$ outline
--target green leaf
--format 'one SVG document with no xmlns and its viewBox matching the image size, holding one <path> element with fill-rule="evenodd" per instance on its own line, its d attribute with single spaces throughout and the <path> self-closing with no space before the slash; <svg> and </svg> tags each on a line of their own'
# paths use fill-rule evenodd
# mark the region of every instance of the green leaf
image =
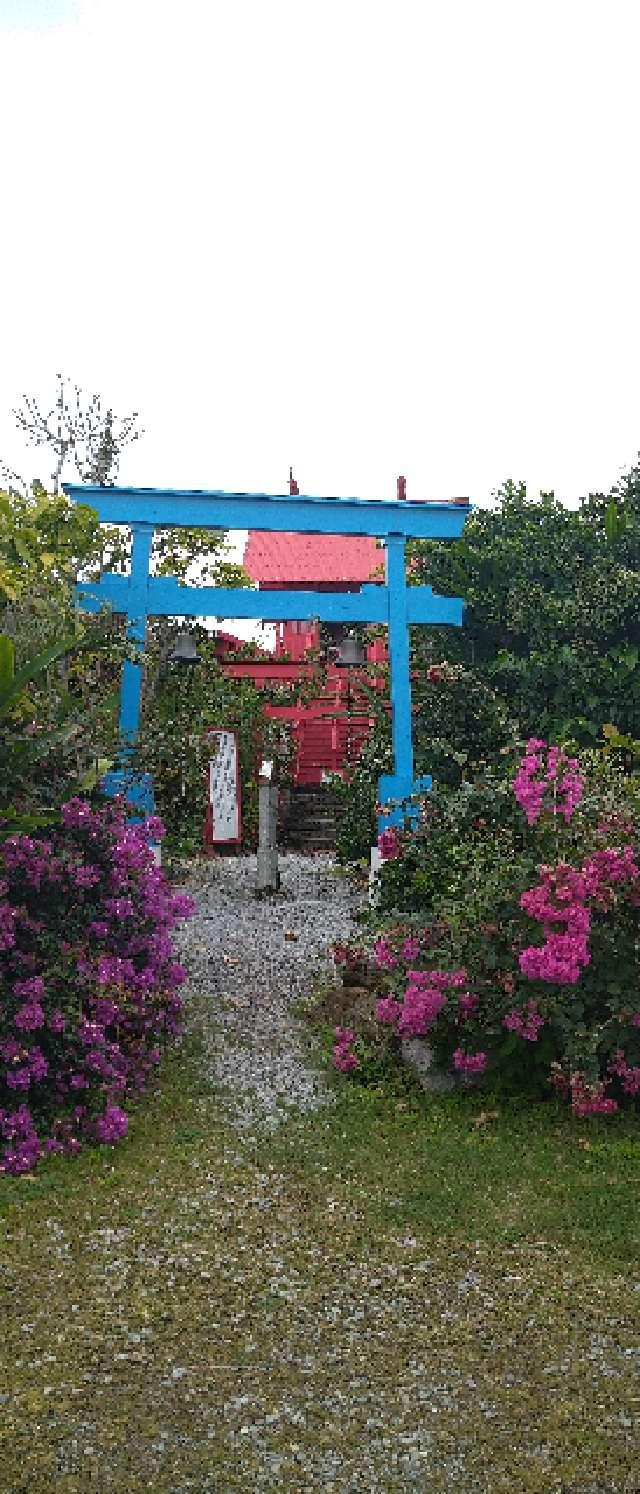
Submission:
<svg viewBox="0 0 640 1494">
<path fill-rule="evenodd" d="M 637 667 L 639 655 L 639 649 L 635 646 L 629 646 L 620 651 L 619 656 L 620 660 L 626 665 L 629 670 L 633 670 Z"/>
<path fill-rule="evenodd" d="M 10 688 L 14 679 L 15 667 L 15 651 L 13 641 L 5 634 L 0 634 L 0 694 Z"/>
<path fill-rule="evenodd" d="M 47 757 L 57 747 L 64 745 L 77 735 L 78 727 L 76 723 L 39 734 L 28 739 L 28 746 L 25 741 L 26 754 L 30 762 L 37 762 Z"/>
<path fill-rule="evenodd" d="M 626 526 L 626 517 L 623 511 L 619 510 L 615 500 L 611 499 L 605 511 L 605 534 L 607 542 L 611 544 L 622 534 Z"/>
<path fill-rule="evenodd" d="M 113 764 L 113 759 L 101 758 L 85 773 L 69 791 L 70 796 L 80 793 L 86 793 L 95 788 L 100 779 L 109 771 Z"/>
<path fill-rule="evenodd" d="M 30 660 L 13 677 L 12 681 L 0 690 L 0 718 L 7 716 L 27 683 L 41 678 L 52 664 L 65 657 L 80 652 L 99 649 L 106 646 L 105 642 L 92 638 L 78 639 L 72 637 L 52 645 Z"/>
<path fill-rule="evenodd" d="M 59 810 L 40 810 L 29 813 L 17 813 L 13 810 L 13 806 L 9 806 L 2 811 L 0 819 L 0 841 L 5 840 L 10 836 L 20 833 L 29 833 L 34 830 L 52 825 L 59 821 Z"/>
</svg>

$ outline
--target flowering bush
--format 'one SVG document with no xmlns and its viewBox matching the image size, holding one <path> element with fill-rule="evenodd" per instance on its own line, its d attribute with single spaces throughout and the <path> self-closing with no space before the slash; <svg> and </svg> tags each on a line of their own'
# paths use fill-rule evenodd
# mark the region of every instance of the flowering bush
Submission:
<svg viewBox="0 0 640 1494">
<path fill-rule="evenodd" d="M 545 743 L 539 739 L 531 739 L 527 745 L 527 754 L 522 760 L 513 785 L 515 797 L 524 810 L 528 824 L 536 823 L 544 809 L 554 814 L 561 813 L 567 822 L 571 819 L 574 810 L 581 800 L 584 787 L 576 759 L 567 757 L 557 746 L 546 747 Z"/>
<path fill-rule="evenodd" d="M 161 1058 L 163 1042 L 180 1031 L 182 967 L 176 962 L 169 930 L 192 910 L 190 899 L 171 890 L 148 845 L 148 836 L 159 840 L 165 831 L 160 821 L 150 818 L 144 827 L 126 824 L 123 804 L 117 801 L 95 810 L 78 798 L 62 806 L 60 828 L 38 836 L 16 835 L 0 847 L 0 1171 L 18 1173 L 30 1170 L 44 1153 L 76 1153 L 84 1142 L 115 1143 L 127 1133 L 127 1105 L 144 1091 L 147 1080 Z"/>
<path fill-rule="evenodd" d="M 384 987 L 375 1017 L 395 1044 L 409 1037 L 427 1037 L 438 1058 L 463 1077 L 488 1073 L 507 1084 L 556 1090 L 567 1097 L 576 1115 L 610 1114 L 640 1093 L 640 997 L 638 977 L 640 878 L 638 853 L 639 781 L 621 773 L 601 754 L 584 755 L 585 770 L 559 749 L 533 738 L 510 781 L 487 778 L 487 782 L 428 797 L 419 826 L 397 836 L 397 854 L 380 869 L 380 900 L 373 916 L 372 957 Z"/>
<path fill-rule="evenodd" d="M 335 1029 L 335 1041 L 333 1053 L 335 1066 L 343 1071 L 348 1072 L 358 1067 L 358 1058 L 354 1050 L 356 1035 L 353 1030 L 337 1025 Z"/>
</svg>

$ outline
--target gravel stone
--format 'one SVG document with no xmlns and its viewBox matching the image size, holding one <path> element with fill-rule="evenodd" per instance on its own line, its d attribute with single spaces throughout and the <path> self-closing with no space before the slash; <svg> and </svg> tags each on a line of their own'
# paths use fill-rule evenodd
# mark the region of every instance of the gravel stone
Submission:
<svg viewBox="0 0 640 1494">
<path fill-rule="evenodd" d="M 277 1126 L 291 1106 L 307 1112 L 334 1101 L 324 1076 L 313 1070 L 304 1052 L 301 1027 L 291 1011 L 294 1002 L 310 992 L 317 979 L 334 975 L 330 945 L 352 933 L 354 913 L 362 899 L 336 867 L 333 856 L 289 853 L 278 858 L 282 886 L 276 895 L 255 897 L 257 855 L 218 858 L 200 866 L 185 888 L 196 901 L 197 913 L 181 926 L 175 938 L 190 978 L 184 992 L 187 1025 L 196 1008 L 209 1072 L 225 1092 L 237 1125 L 244 1132 Z"/>
</svg>

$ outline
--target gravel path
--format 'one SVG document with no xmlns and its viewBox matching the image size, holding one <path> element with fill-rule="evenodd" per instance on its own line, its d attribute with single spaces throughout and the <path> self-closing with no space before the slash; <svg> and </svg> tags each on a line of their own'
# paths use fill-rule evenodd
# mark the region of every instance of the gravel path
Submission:
<svg viewBox="0 0 640 1494">
<path fill-rule="evenodd" d="M 201 868 L 187 889 L 196 900 L 197 914 L 181 927 L 177 940 L 191 979 L 184 992 L 186 1013 L 197 1011 L 210 1071 L 226 1092 L 237 1124 L 243 1131 L 275 1125 L 290 1105 L 307 1111 L 331 1102 L 334 1096 L 322 1076 L 312 1070 L 303 1052 L 300 1029 L 291 1011 L 294 1001 L 310 991 L 315 980 L 332 972 L 331 943 L 349 934 L 359 898 L 329 856 L 289 854 L 280 856 L 281 889 L 275 896 L 255 898 L 256 855 L 213 860 Z"/>
</svg>

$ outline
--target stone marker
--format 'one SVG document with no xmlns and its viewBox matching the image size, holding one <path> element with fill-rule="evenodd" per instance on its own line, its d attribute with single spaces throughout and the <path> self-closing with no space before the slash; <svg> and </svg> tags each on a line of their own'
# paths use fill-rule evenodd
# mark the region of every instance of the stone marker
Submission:
<svg viewBox="0 0 640 1494">
<path fill-rule="evenodd" d="M 278 869 L 277 830 L 278 786 L 274 778 L 274 766 L 272 761 L 266 761 L 262 763 L 259 775 L 259 828 L 257 862 L 256 896 L 279 890 L 280 880 Z"/>
</svg>

